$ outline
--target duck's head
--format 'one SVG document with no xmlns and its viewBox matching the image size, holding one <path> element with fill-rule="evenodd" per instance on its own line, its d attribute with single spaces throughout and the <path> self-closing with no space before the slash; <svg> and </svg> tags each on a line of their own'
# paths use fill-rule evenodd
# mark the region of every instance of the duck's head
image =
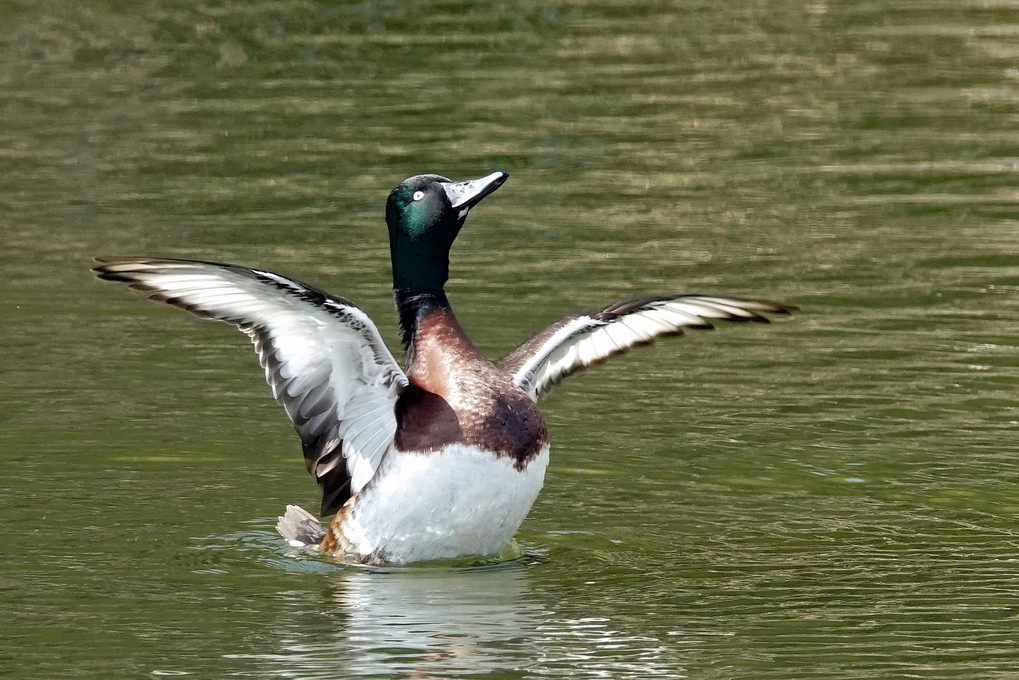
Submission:
<svg viewBox="0 0 1019 680">
<path fill-rule="evenodd" d="M 395 289 L 416 293 L 441 291 L 448 278 L 450 248 L 463 225 L 470 209 L 498 188 L 509 176 L 504 172 L 495 172 L 485 177 L 457 182 L 438 175 L 419 175 L 406 179 L 389 194 L 386 207 L 386 219 L 389 231 L 394 284 Z"/>
</svg>

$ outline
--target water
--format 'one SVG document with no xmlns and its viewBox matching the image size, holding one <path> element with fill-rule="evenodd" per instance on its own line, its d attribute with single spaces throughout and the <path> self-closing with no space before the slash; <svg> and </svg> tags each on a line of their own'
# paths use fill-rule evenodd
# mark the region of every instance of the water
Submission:
<svg viewBox="0 0 1019 680">
<path fill-rule="evenodd" d="M 0 669 L 4 677 L 696 677 L 700 678 L 1013 677 L 1019 664 L 1017 318 L 1019 310 L 1019 49 L 1019 13 L 1011 2 L 833 3 L 517 3 L 487 5 L 271 2 L 207 4 L 9 3 L 0 8 L 0 207 Z M 292 428 L 269 397 L 246 339 L 225 326 L 201 323 L 90 277 L 90 256 L 144 254 L 238 262 L 296 276 L 358 301 L 396 348 L 382 207 L 388 190 L 405 176 L 429 170 L 464 179 L 498 169 L 510 172 L 510 181 L 473 213 L 454 250 L 450 299 L 482 349 L 497 356 L 560 315 L 636 294 L 688 290 L 768 297 L 800 305 L 800 314 L 769 326 L 729 327 L 660 343 L 571 379 L 543 403 L 554 444 L 545 490 L 518 535 L 522 558 L 509 564 L 370 571 L 292 557 L 271 530 L 285 503 L 317 504 Z"/>
</svg>

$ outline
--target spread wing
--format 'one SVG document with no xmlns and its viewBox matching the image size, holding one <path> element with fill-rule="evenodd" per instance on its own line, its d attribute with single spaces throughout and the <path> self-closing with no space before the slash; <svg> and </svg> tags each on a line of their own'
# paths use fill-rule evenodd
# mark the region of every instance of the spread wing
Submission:
<svg viewBox="0 0 1019 680">
<path fill-rule="evenodd" d="M 666 297 L 647 297 L 617 302 L 597 311 L 567 316 L 533 336 L 501 360 L 498 366 L 512 375 L 513 382 L 523 389 L 536 401 L 568 376 L 636 346 L 651 343 L 656 337 L 682 334 L 684 328 L 711 329 L 715 320 L 768 322 L 763 313 L 788 314 L 794 307 L 772 302 L 700 295 L 678 295 Z"/>
<path fill-rule="evenodd" d="M 322 514 L 331 514 L 373 477 L 396 432 L 395 402 L 408 380 L 383 342 L 375 325 L 361 309 L 347 300 L 277 274 L 232 265 L 180 260 L 136 258 L 103 258 L 94 270 L 101 279 L 125 282 L 133 288 L 151 293 L 150 298 L 179 307 L 201 317 L 220 320 L 234 325 L 251 338 L 273 393 L 293 422 L 301 438 L 308 471 L 315 476 L 323 491 Z"/>
</svg>

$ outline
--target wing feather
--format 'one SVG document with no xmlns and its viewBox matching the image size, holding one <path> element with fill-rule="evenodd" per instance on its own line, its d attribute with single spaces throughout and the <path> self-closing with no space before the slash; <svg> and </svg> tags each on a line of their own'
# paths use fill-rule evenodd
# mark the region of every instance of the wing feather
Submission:
<svg viewBox="0 0 1019 680">
<path fill-rule="evenodd" d="M 408 381 L 368 316 L 352 302 L 274 273 L 236 266 L 196 261 L 140 258 L 103 258 L 94 270 L 101 279 L 126 282 L 130 287 L 150 293 L 150 298 L 182 308 L 200 317 L 220 320 L 234 325 L 250 337 L 275 399 L 281 404 L 300 435 L 307 467 L 323 488 L 322 514 L 334 513 L 352 494 L 360 490 L 374 475 L 396 432 L 395 402 Z"/>
<path fill-rule="evenodd" d="M 788 314 L 796 308 L 774 302 L 715 296 L 678 295 L 669 297 L 649 297 L 620 301 L 590 313 L 570 315 L 533 336 L 499 362 L 499 367 L 511 374 L 514 382 L 537 400 L 568 376 L 636 346 L 650 343 L 657 337 L 682 334 L 685 328 L 712 329 L 712 320 L 768 322 L 764 314 Z"/>
</svg>

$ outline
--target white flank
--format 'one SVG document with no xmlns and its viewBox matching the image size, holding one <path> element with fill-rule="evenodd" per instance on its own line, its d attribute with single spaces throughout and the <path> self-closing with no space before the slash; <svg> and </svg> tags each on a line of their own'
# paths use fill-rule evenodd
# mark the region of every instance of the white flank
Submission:
<svg viewBox="0 0 1019 680">
<path fill-rule="evenodd" d="M 466 445 L 451 445 L 439 453 L 412 453 L 389 450 L 376 476 L 352 502 L 341 528 L 358 555 L 371 561 L 399 564 L 472 555 L 494 555 L 508 543 L 523 521 L 541 489 L 549 457 L 547 445 L 522 471 L 516 469 L 512 460 Z"/>
</svg>

